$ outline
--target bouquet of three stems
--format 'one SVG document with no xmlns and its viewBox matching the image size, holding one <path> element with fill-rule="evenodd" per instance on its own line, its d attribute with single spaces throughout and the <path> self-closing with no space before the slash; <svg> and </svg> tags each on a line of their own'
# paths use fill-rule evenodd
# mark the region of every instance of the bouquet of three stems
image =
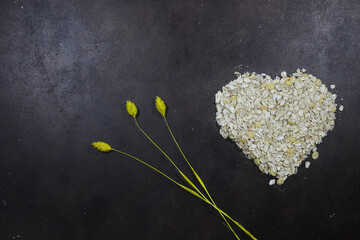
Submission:
<svg viewBox="0 0 360 240">
<path fill-rule="evenodd" d="M 138 111 L 137 106 L 130 101 L 126 101 L 126 106 L 128 113 L 132 116 L 137 127 L 142 133 L 169 161 L 176 169 L 181 176 L 190 186 L 185 186 L 167 175 L 153 166 L 138 158 L 132 155 L 122 151 L 112 148 L 109 144 L 102 142 L 95 142 L 91 144 L 98 150 L 103 152 L 107 152 L 114 151 L 120 153 L 133 159 L 148 167 L 161 175 L 179 187 L 196 197 L 203 201 L 215 209 L 221 216 L 224 221 L 225 226 L 229 229 L 236 238 L 236 239 L 240 239 L 230 224 L 231 222 L 238 227 L 254 240 L 257 239 L 239 223 L 232 218 L 226 213 L 217 206 L 211 196 L 204 183 L 200 177 L 194 169 L 186 157 L 179 145 L 170 127 L 166 118 L 166 106 L 164 102 L 160 97 L 156 97 L 155 102 L 156 107 L 159 112 L 163 117 L 164 121 L 171 136 L 173 140 L 180 152 L 183 158 L 186 162 L 198 182 L 201 186 L 204 192 L 200 191 L 198 187 L 183 173 L 169 156 L 150 138 L 140 126 L 136 118 Z"/>
</svg>

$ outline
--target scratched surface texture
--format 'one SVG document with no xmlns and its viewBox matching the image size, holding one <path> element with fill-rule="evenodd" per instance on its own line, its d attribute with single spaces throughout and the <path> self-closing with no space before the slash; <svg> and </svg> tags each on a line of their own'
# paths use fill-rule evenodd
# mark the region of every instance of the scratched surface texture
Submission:
<svg viewBox="0 0 360 240">
<path fill-rule="evenodd" d="M 219 1 L 82 0 L 78 1 L 56 0 L 1 0 L 0 5 L 0 239 L 107 240 L 119 239 L 200 240 L 234 239 L 214 210 L 136 162 L 117 153 L 102 154 L 89 146 L 92 141 L 101 140 L 148 161 L 178 180 L 178 176 L 166 160 L 139 132 L 124 106 L 126 99 L 134 101 L 140 108 L 139 123 L 179 165 L 185 172 L 189 173 L 169 135 L 161 118 L 154 108 L 154 96 L 160 95 L 168 105 L 168 120 L 184 151 L 207 185 L 218 205 L 242 224 L 259 239 L 293 240 L 360 239 L 360 159 L 359 146 L 360 96 L 359 92 L 360 60 L 360 4 L 358 0 L 330 1 L 241 0 Z M 307 169 L 301 167 L 298 174 L 289 178 L 282 187 L 268 186 L 270 178 L 262 174 L 232 142 L 222 139 L 214 119 L 215 113 L 214 94 L 234 78 L 233 71 L 265 72 L 274 77 L 284 70 L 291 73 L 298 68 L 305 68 L 328 85 L 336 83 L 337 103 L 345 106 L 344 111 L 337 115 L 336 126 L 319 147 L 320 157 Z M 248 239 L 243 233 L 239 232 L 240 239 Z"/>
</svg>

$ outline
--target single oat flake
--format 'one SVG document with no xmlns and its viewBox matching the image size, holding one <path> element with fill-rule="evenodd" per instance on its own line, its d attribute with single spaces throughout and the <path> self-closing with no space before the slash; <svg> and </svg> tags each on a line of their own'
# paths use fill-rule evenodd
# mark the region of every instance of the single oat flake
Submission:
<svg viewBox="0 0 360 240">
<path fill-rule="evenodd" d="M 316 152 L 316 145 L 322 142 L 322 138 L 334 128 L 335 122 L 337 105 L 335 101 L 337 95 L 330 92 L 323 82 L 312 74 L 305 73 L 306 69 L 298 69 L 294 74 L 289 74 L 284 71 L 281 76 L 274 79 L 265 74 L 247 73 L 241 74 L 237 72 L 237 78 L 226 85 L 215 95 L 216 111 L 216 120 L 220 128 L 221 137 L 232 139 L 248 158 L 253 159 L 261 172 L 274 176 L 279 180 L 275 182 L 279 185 L 283 184 L 287 177 L 297 173 L 297 169 L 308 156 L 314 148 Z M 318 153 L 314 152 L 312 156 L 314 160 L 318 157 Z"/>
</svg>

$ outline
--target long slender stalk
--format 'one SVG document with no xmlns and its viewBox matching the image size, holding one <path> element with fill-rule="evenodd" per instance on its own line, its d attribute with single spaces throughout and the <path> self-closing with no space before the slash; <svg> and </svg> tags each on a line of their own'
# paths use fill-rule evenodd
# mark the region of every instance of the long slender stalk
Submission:
<svg viewBox="0 0 360 240">
<path fill-rule="evenodd" d="M 138 128 L 147 138 L 164 156 L 168 159 L 179 172 L 181 172 L 179 168 L 177 166 L 165 152 L 151 139 L 139 125 L 137 121 L 136 117 L 134 117 L 134 120 Z"/>
<path fill-rule="evenodd" d="M 255 240 L 257 240 L 254 236 L 249 233 L 246 229 L 242 227 L 243 226 L 233 219 L 231 217 L 208 200 L 209 199 L 204 198 L 192 190 L 181 184 L 176 181 L 151 165 L 130 154 L 127 153 L 113 148 L 111 148 L 112 150 L 132 158 L 150 168 L 177 185 L 188 192 L 202 200 L 220 212 L 229 219 L 237 225 L 246 233 Z"/>
<path fill-rule="evenodd" d="M 187 163 L 188 165 L 191 169 L 193 173 L 205 191 L 209 197 L 212 203 L 213 202 L 215 204 L 205 185 L 200 177 L 196 172 L 186 157 L 178 143 L 169 125 L 165 116 L 164 115 L 164 120 L 169 131 L 175 143 L 182 155 L 184 159 Z"/>
<path fill-rule="evenodd" d="M 153 170 L 157 172 L 169 180 L 178 185 L 182 185 L 180 184 L 173 179 L 168 176 L 164 173 L 159 170 L 151 165 L 147 163 L 132 155 L 122 151 L 112 148 L 111 148 L 112 150 L 127 156 L 132 158 L 145 165 Z"/>
<path fill-rule="evenodd" d="M 196 172 L 186 157 L 178 143 L 169 125 L 165 116 L 165 114 L 163 117 L 170 134 L 171 134 L 172 138 L 174 141 L 178 149 L 186 162 L 191 169 L 193 173 L 197 179 L 200 184 L 203 188 L 208 196 L 211 202 L 217 207 L 216 203 L 215 203 L 207 189 L 205 185 L 200 177 Z M 230 225 L 222 213 L 219 211 L 220 214 L 226 223 L 228 228 L 232 231 L 236 238 L 239 239 L 239 238 Z"/>
<path fill-rule="evenodd" d="M 211 200 L 211 203 L 196 186 L 191 180 L 186 177 L 186 176 L 177 166 L 167 154 L 150 138 L 140 126 L 137 121 L 136 117 L 134 117 L 134 120 L 138 128 L 147 138 L 164 156 L 168 159 L 181 175 L 189 184 L 191 186 L 195 189 L 200 196 L 199 197 L 203 200 L 210 204 L 212 206 L 218 211 L 225 221 L 230 229 L 237 239 L 239 239 L 239 238 L 234 231 L 224 216 L 226 216 L 232 221 L 249 236 L 253 239 L 255 240 L 257 239 L 239 223 L 229 217 L 227 214 L 225 215 L 223 211 L 218 208 L 214 202 L 205 186 L 205 185 L 201 179 L 195 171 L 185 156 L 172 133 L 170 128 L 167 122 L 165 116 L 164 118 L 171 133 L 171 134 L 175 140 L 176 143 L 186 161 L 189 165 L 193 171 L 195 176 L 206 192 Z M 180 184 L 182 188 L 183 188 L 188 191 L 188 189 L 185 189 L 186 187 Z M 193 192 L 192 194 L 196 196 Z"/>
<path fill-rule="evenodd" d="M 181 184 L 164 173 L 151 165 L 132 155 L 122 151 L 112 148 L 110 148 L 114 151 L 132 158 L 150 168 L 169 180 L 180 187 L 189 192 L 195 196 L 199 198 L 207 203 L 210 203 L 210 205 L 214 207 L 208 200 L 202 196 L 185 186 Z"/>
<path fill-rule="evenodd" d="M 205 199 L 207 199 L 203 194 L 190 179 L 189 180 L 186 176 L 171 159 L 155 142 L 151 139 L 139 125 L 137 121 L 136 117 L 134 117 L 134 120 L 138 128 L 148 139 L 163 155 L 167 158 L 178 171 L 185 180 Z M 232 232 L 237 239 L 240 240 L 239 238 L 231 226 L 221 212 L 219 212 L 222 217 L 228 226 L 228 227 Z M 205 187 L 202 181 L 200 180 L 203 186 L 203 188 Z M 190 164 L 186 158 L 186 160 L 190 166 L 192 168 Z M 210 196 L 208 192 L 205 188 L 205 190 L 209 196 Z M 211 202 L 215 204 L 213 200 L 211 198 Z M 198 179 L 199 181 L 199 178 L 197 174 L 195 173 Z M 183 154 L 184 158 L 185 156 L 182 151 L 180 152 Z"/>
<path fill-rule="evenodd" d="M 166 153 L 151 139 L 139 125 L 136 119 L 136 117 L 134 117 L 134 120 L 138 128 L 148 139 L 164 156 L 168 159 L 181 175 L 190 185 L 191 186 L 203 197 L 206 198 L 202 193 L 194 184 L 191 180 L 186 177 L 186 176 L 178 167 Z"/>
</svg>

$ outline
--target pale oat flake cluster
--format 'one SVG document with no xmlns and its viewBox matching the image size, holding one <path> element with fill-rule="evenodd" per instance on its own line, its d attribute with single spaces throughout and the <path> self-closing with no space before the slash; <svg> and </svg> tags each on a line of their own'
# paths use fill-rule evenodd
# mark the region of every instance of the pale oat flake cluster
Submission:
<svg viewBox="0 0 360 240">
<path fill-rule="evenodd" d="M 317 78 L 310 74 L 305 74 L 305 69 L 299 70 L 288 77 L 287 72 L 282 72 L 280 77 L 273 79 L 268 75 L 264 74 L 248 73 L 243 74 L 237 73 L 237 78 L 222 88 L 215 96 L 216 110 L 216 120 L 221 128 L 220 133 L 223 137 L 232 139 L 259 168 L 261 172 L 277 177 L 276 183 L 281 186 L 288 176 L 295 174 L 302 161 L 313 151 L 312 158 L 317 159 L 319 155 L 317 151 L 316 144 L 322 143 L 322 138 L 327 135 L 327 132 L 333 129 L 335 122 L 335 112 L 337 107 L 335 103 L 336 95 L 329 92 L 327 87 Z M 305 166 L 310 167 L 310 161 Z M 269 184 L 275 184 L 272 179 Z"/>
</svg>

